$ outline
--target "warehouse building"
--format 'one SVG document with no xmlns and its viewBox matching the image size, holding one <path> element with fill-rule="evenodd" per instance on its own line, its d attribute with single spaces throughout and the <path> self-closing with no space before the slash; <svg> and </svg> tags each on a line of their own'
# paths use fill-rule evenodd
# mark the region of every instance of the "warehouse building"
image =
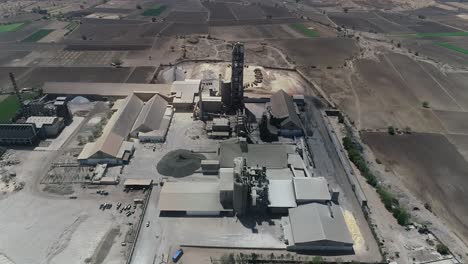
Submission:
<svg viewBox="0 0 468 264">
<path fill-rule="evenodd" d="M 0 124 L 0 145 L 26 145 L 30 146 L 36 144 L 38 141 L 38 131 L 34 124 L 26 124 Z"/>
<path fill-rule="evenodd" d="M 274 129 L 271 127 L 269 127 L 270 133 L 285 137 L 302 136 L 303 132 L 303 126 L 298 113 L 299 112 L 294 102 L 292 97 L 282 90 L 280 90 L 271 96 L 270 102 L 267 107 L 269 114 L 269 124 L 270 124 L 278 129 Z"/>
<path fill-rule="evenodd" d="M 44 138 L 56 137 L 63 129 L 65 126 L 64 120 L 65 119 L 54 116 L 30 116 L 26 121 L 26 123 L 30 124 L 34 124 L 37 128 L 39 137 Z"/>
<path fill-rule="evenodd" d="M 293 184 L 292 179 L 275 179 L 273 180 L 269 180 L 268 191 L 269 208 L 272 213 L 287 213 L 288 209 L 297 207 L 296 198 L 294 195 L 294 188 Z"/>
<path fill-rule="evenodd" d="M 159 200 L 159 208 L 163 216 L 164 215 L 169 215 L 172 213 L 181 213 L 190 216 L 216 216 L 221 214 L 221 212 L 229 212 L 233 210 L 224 208 L 220 200 L 220 186 L 219 182 L 166 182 L 162 187 Z"/>
<path fill-rule="evenodd" d="M 331 200 L 331 196 L 326 179 L 322 177 L 294 177 L 293 181 L 294 185 L 294 189 L 296 200 L 298 204 L 303 204 L 310 203 L 314 202 L 325 203 Z"/>
<path fill-rule="evenodd" d="M 340 207 L 336 205 L 328 205 L 317 203 L 310 203 L 312 204 L 301 205 L 296 208 L 289 209 L 289 217 L 282 217 L 282 226 L 285 240 L 287 241 L 287 249 L 294 251 L 328 251 L 353 253 L 353 241 L 346 224 Z"/>
<path fill-rule="evenodd" d="M 46 94 L 59 96 L 62 95 L 68 95 L 83 96 L 91 98 L 97 98 L 99 99 L 109 97 L 120 98 L 124 98 L 132 94 L 136 94 L 143 100 L 147 100 L 156 93 L 166 95 L 170 94 L 171 84 L 150 84 L 128 83 L 110 83 L 88 82 L 45 82 L 43 86 L 43 93 Z"/>
<path fill-rule="evenodd" d="M 126 98 L 122 106 L 112 116 L 103 130 L 102 136 L 98 138 L 96 142 L 86 144 L 83 150 L 78 157 L 78 161 L 82 164 L 93 165 L 100 163 L 115 164 L 113 165 L 127 163 L 133 153 L 134 149 L 133 143 L 128 141 L 127 140 L 134 123 L 138 116 L 144 104 L 136 95 L 132 94 Z"/>
<path fill-rule="evenodd" d="M 193 107 L 198 101 L 198 96 L 200 88 L 201 80 L 191 79 L 187 79 L 183 81 L 174 81 L 171 86 L 170 92 L 173 97 L 173 105 L 177 111 L 192 111 Z"/>
<path fill-rule="evenodd" d="M 269 168 L 288 168 L 288 154 L 295 153 L 295 145 L 273 144 L 249 144 L 244 140 L 236 138 L 220 142 L 218 152 L 221 168 L 230 168 L 234 167 L 233 159 L 237 157 L 245 157 L 247 161 L 247 166 L 252 167 L 257 166 Z"/>
<path fill-rule="evenodd" d="M 136 137 L 142 142 L 164 142 L 168 131 L 169 126 L 173 116 L 174 111 L 173 107 L 169 104 L 165 98 L 158 94 L 155 94 L 149 101 L 145 103 L 133 126 L 131 134 L 132 137 Z"/>
</svg>

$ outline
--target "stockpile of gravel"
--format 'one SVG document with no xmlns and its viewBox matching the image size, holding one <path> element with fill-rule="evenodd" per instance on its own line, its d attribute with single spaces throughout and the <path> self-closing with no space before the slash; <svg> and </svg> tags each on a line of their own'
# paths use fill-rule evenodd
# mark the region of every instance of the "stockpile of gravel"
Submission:
<svg viewBox="0 0 468 264">
<path fill-rule="evenodd" d="M 192 174 L 201 167 L 201 160 L 207 159 L 204 155 L 192 152 L 188 150 L 181 149 L 179 150 L 175 150 L 168 153 L 161 159 L 157 165 L 157 169 L 159 173 L 165 176 L 184 177 Z"/>
</svg>

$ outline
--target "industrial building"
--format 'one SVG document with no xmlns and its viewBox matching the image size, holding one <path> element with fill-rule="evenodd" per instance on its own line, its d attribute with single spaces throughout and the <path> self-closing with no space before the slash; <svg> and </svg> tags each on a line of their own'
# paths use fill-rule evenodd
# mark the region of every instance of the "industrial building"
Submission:
<svg viewBox="0 0 468 264">
<path fill-rule="evenodd" d="M 133 126 L 131 130 L 131 136 L 138 138 L 142 142 L 164 142 L 166 137 L 167 133 L 174 111 L 173 107 L 169 104 L 167 100 L 160 95 L 156 93 L 149 101 L 145 103 Z"/>
<path fill-rule="evenodd" d="M 40 138 L 44 138 L 55 137 L 62 131 L 65 126 L 64 119 L 59 117 L 53 116 L 30 116 L 26 121 L 26 123 L 35 125 L 38 131 L 38 134 Z"/>
<path fill-rule="evenodd" d="M 311 204 L 301 205 L 296 208 L 289 209 L 289 217 L 282 217 L 282 225 L 284 236 L 288 246 L 288 250 L 297 251 L 324 251 L 347 252 L 353 252 L 353 241 L 349 232 L 341 209 L 338 205 L 331 204 L 309 203 Z"/>
<path fill-rule="evenodd" d="M 303 127 L 302 123 L 298 114 L 299 111 L 294 102 L 292 97 L 282 90 L 280 90 L 271 96 L 269 105 L 267 105 L 268 113 L 268 123 L 273 126 L 269 126 L 269 133 L 284 137 L 303 136 Z"/>
<path fill-rule="evenodd" d="M 169 95 L 171 88 L 171 84 L 151 84 L 129 83 L 108 83 L 86 82 L 45 82 L 42 89 L 44 94 L 59 96 L 63 95 L 70 96 L 82 96 L 90 98 L 104 99 L 109 97 L 118 98 L 124 98 L 132 94 L 135 94 L 144 100 L 148 100 L 152 96 L 157 93 L 164 95 Z"/>
<path fill-rule="evenodd" d="M 78 157 L 78 161 L 82 164 L 93 165 L 99 163 L 104 163 L 117 165 L 128 162 L 129 158 L 133 153 L 134 147 L 132 142 L 127 141 L 133 125 L 141 110 L 144 103 L 135 95 L 133 94 L 127 97 L 122 107 L 117 112 L 113 114 L 104 128 L 101 136 L 95 141 L 97 142 L 87 143 Z"/>
<path fill-rule="evenodd" d="M 102 135 L 94 142 L 86 144 L 78 159 L 81 164 L 93 165 L 98 163 L 119 164 L 127 163 L 134 150 L 133 142 L 129 141 L 130 137 L 136 138 L 143 142 L 164 142 L 171 122 L 174 110 L 165 97 L 158 94 L 153 94 L 146 103 L 135 94 L 131 94 L 124 99 L 117 100 L 113 107 L 114 113 L 103 130 Z"/>
<path fill-rule="evenodd" d="M 220 184 L 217 182 L 166 182 L 161 190 L 159 201 L 159 207 L 160 211 L 167 214 L 174 213 L 182 213 L 193 216 L 197 215 L 200 216 L 214 216 L 218 215 L 222 212 L 230 212 L 233 210 L 224 208 L 220 199 Z"/>
<path fill-rule="evenodd" d="M 233 160 L 237 157 L 246 157 L 248 167 L 259 166 L 269 168 L 288 168 L 288 154 L 295 153 L 295 146 L 291 145 L 277 144 L 248 144 L 245 139 L 232 138 L 234 139 L 227 140 L 220 143 L 218 153 L 221 167 L 226 168 L 232 168 L 234 165 Z"/>
<path fill-rule="evenodd" d="M 195 104 L 198 103 L 198 95 L 200 88 L 201 80 L 188 79 L 183 81 L 175 81 L 171 84 L 170 93 L 173 98 L 172 103 L 176 110 L 183 112 L 188 111 L 192 111 Z"/>
<path fill-rule="evenodd" d="M 29 145 L 27 146 L 35 145 L 38 141 L 38 130 L 34 124 L 16 124 L 0 124 L 0 145 Z"/>
</svg>

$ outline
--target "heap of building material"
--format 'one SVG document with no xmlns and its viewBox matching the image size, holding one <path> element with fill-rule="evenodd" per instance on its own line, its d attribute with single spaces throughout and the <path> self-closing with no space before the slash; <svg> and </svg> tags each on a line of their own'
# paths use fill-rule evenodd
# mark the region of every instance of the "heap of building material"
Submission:
<svg viewBox="0 0 468 264">
<path fill-rule="evenodd" d="M 193 174 L 197 170 L 201 167 L 201 161 L 207 158 L 204 155 L 191 152 L 188 150 L 180 149 L 178 150 L 170 151 L 158 162 L 157 167 L 157 171 L 164 176 L 183 177 Z"/>
</svg>

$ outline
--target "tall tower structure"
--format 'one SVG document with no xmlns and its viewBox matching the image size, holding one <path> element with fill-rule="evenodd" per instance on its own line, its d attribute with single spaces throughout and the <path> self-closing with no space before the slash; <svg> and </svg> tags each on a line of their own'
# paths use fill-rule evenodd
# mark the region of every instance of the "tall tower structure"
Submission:
<svg viewBox="0 0 468 264">
<path fill-rule="evenodd" d="M 22 107 L 23 105 L 23 99 L 20 92 L 18 87 L 16 81 L 14 74 L 15 73 L 10 72 L 9 75 L 11 81 L 15 94 L 18 99 L 19 102 Z"/>
<path fill-rule="evenodd" d="M 232 64 L 231 87 L 231 105 L 230 109 L 234 112 L 238 110 L 243 109 L 243 99 L 244 93 L 243 80 L 244 58 L 244 45 L 238 42 L 233 45 L 232 60 Z"/>
</svg>

